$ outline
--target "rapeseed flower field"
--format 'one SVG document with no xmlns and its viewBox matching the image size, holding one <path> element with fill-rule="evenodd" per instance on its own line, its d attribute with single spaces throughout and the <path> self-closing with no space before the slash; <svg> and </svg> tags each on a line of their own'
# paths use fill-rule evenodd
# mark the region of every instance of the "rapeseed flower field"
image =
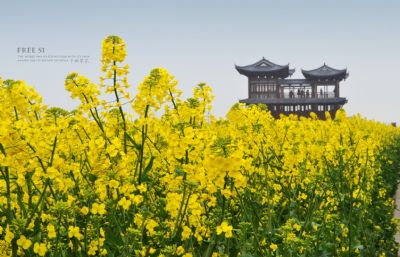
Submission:
<svg viewBox="0 0 400 257">
<path fill-rule="evenodd" d="M 37 92 L 22 80 L 0 80 L 0 256 L 175 256 L 190 257 L 247 256 L 397 256 L 397 245 L 394 239 L 397 221 L 393 219 L 394 202 L 392 197 L 397 187 L 399 164 L 400 132 L 397 128 L 356 116 L 348 118 L 344 111 L 339 111 L 334 119 L 301 118 L 290 116 L 275 120 L 263 106 L 234 105 L 225 118 L 216 118 L 211 113 L 213 97 L 211 87 L 203 83 L 196 86 L 191 98 L 183 99 L 174 77 L 165 68 L 155 68 L 146 76 L 133 97 L 127 77 L 129 66 L 125 64 L 126 44 L 118 36 L 109 36 L 102 43 L 102 75 L 99 86 L 75 71 L 65 78 L 65 89 L 80 103 L 76 110 L 69 112 L 59 108 L 46 106 Z M 104 94 L 112 95 L 115 101 L 104 101 Z"/>
</svg>

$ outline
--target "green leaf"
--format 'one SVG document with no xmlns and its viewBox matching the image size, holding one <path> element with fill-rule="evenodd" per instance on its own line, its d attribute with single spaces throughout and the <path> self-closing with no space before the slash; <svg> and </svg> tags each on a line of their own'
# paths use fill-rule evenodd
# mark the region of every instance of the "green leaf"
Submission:
<svg viewBox="0 0 400 257">
<path fill-rule="evenodd" d="M 147 180 L 148 174 L 149 172 L 152 168 L 155 157 L 153 155 L 150 159 L 149 163 L 148 163 L 143 172 L 143 179 L 144 181 Z"/>
</svg>

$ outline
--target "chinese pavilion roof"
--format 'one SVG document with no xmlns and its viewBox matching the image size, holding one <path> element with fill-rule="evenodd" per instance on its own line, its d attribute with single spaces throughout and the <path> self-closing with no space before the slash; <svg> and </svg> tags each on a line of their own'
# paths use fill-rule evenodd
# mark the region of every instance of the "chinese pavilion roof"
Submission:
<svg viewBox="0 0 400 257">
<path fill-rule="evenodd" d="M 285 78 L 293 74 L 295 70 L 293 69 L 289 69 L 289 65 L 280 65 L 273 63 L 268 60 L 264 58 L 261 59 L 261 60 L 253 64 L 245 66 L 239 66 L 235 65 L 235 67 L 239 73 L 246 76 L 261 75 L 265 75 L 283 78 Z"/>
<path fill-rule="evenodd" d="M 312 70 L 303 70 L 302 68 L 302 72 L 305 78 L 312 80 L 317 80 L 330 79 L 339 80 L 346 79 L 348 76 L 347 69 L 340 70 L 332 68 L 325 64 L 324 65 L 316 69 Z"/>
</svg>

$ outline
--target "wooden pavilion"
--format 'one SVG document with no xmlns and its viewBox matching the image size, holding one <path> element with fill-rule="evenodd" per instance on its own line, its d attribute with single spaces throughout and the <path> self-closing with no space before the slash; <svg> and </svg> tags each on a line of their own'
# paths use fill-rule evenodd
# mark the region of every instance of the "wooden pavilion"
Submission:
<svg viewBox="0 0 400 257">
<path fill-rule="evenodd" d="M 348 102 L 346 98 L 340 97 L 340 82 L 348 77 L 347 69 L 337 70 L 325 64 L 316 69 L 310 70 L 301 70 L 304 78 L 300 79 L 295 79 L 287 78 L 292 76 L 295 70 L 289 68 L 289 65 L 279 65 L 262 58 L 261 60 L 253 64 L 245 66 L 235 66 L 237 71 L 241 74 L 248 77 L 248 98 L 239 101 L 242 103 L 251 104 L 263 104 L 267 105 L 273 116 L 278 118 L 280 114 L 296 114 L 302 116 L 309 116 L 310 112 L 314 112 L 321 119 L 325 119 L 325 112 L 329 112 L 331 117 L 335 117 L 335 112 Z"/>
</svg>

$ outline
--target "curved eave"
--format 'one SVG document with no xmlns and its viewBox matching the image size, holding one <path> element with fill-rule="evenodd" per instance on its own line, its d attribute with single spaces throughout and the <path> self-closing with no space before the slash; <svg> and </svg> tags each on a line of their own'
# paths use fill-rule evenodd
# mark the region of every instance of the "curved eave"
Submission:
<svg viewBox="0 0 400 257">
<path fill-rule="evenodd" d="M 305 78 L 312 80 L 327 80 L 325 79 L 332 80 L 337 80 L 339 81 L 347 78 L 348 77 L 348 73 L 346 72 L 338 74 L 311 74 L 303 72 L 302 72 Z"/>
<path fill-rule="evenodd" d="M 246 76 L 261 75 L 266 75 L 271 76 L 280 77 L 284 78 L 290 75 L 289 65 L 279 67 L 267 68 L 261 67 L 257 67 L 239 66 L 235 65 L 236 70 L 241 74 Z"/>
<path fill-rule="evenodd" d="M 347 78 L 349 74 L 348 75 L 347 69 L 340 70 L 332 68 L 324 64 L 324 65 L 316 69 L 312 70 L 301 70 L 304 77 L 311 80 L 327 80 L 325 79 L 332 80 L 330 79 L 339 80 L 345 79 Z"/>
<path fill-rule="evenodd" d="M 244 66 L 239 66 L 235 65 L 236 70 L 241 74 L 246 76 L 263 75 L 278 77 L 284 78 L 290 75 L 289 64 L 287 65 L 279 65 L 268 60 L 263 57 L 262 59 L 252 64 Z"/>
</svg>

